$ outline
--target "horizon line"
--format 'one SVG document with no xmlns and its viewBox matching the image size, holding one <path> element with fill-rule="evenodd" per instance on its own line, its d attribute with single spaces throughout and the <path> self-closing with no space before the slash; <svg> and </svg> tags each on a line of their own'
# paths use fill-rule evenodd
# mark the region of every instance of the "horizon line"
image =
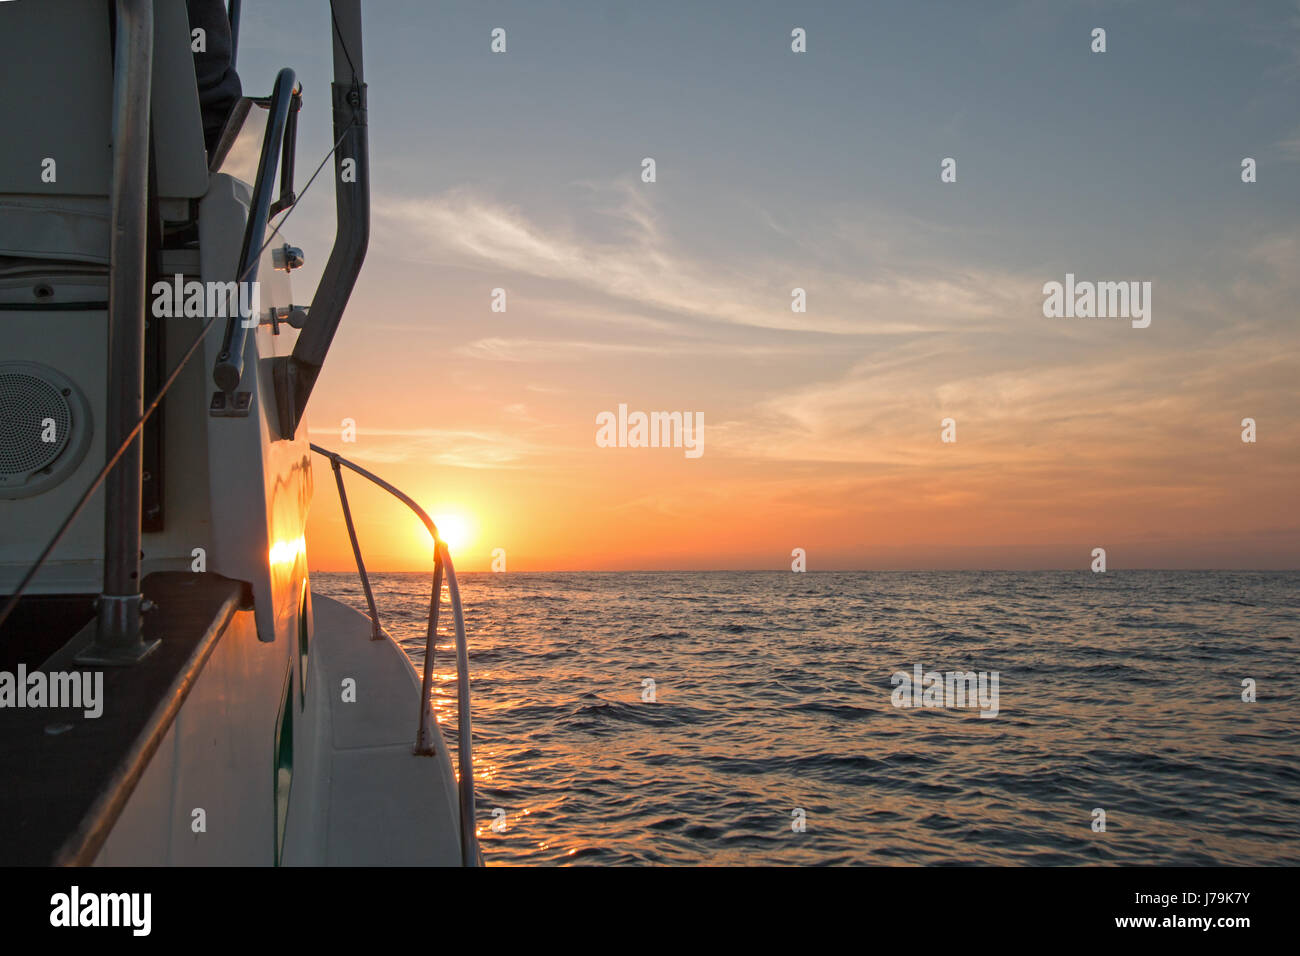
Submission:
<svg viewBox="0 0 1300 956">
<path fill-rule="evenodd" d="M 579 568 L 494 571 L 490 570 L 458 570 L 457 574 L 488 574 L 511 575 L 534 574 L 599 574 L 702 573 L 809 574 L 832 573 L 1050 573 L 1075 572 L 1104 575 L 1119 571 L 1134 572 L 1219 573 L 1299 573 L 1300 567 L 1268 568 L 1215 568 L 1211 567 L 1181 568 L 1147 567 L 1109 568 L 1103 572 L 1094 572 L 1087 568 L 915 568 L 828 568 L 797 571 L 774 568 L 697 568 L 589 569 Z M 431 568 L 424 569 L 380 570 L 367 569 L 367 574 L 419 574 L 427 576 L 433 572 Z M 342 569 L 308 569 L 316 573 L 357 574 L 356 568 Z"/>
</svg>

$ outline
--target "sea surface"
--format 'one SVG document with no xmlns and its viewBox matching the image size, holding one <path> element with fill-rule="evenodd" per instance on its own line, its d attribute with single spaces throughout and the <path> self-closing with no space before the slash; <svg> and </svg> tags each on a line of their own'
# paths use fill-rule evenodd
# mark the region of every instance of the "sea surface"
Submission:
<svg viewBox="0 0 1300 956">
<path fill-rule="evenodd" d="M 1111 571 L 1085 572 L 786 572 L 461 574 L 471 652 L 475 768 L 482 849 L 488 865 L 517 864 L 980 864 L 1300 864 L 1300 573 Z M 999 672 L 999 712 L 986 719 L 971 707 L 896 707 L 891 675 L 927 671 Z M 431 577 L 422 573 L 372 576 L 383 624 L 421 670 Z M 439 638 L 434 702 L 449 746 L 455 747 L 454 649 L 449 631 Z M 366 610 L 356 575 L 317 573 L 314 589 Z M 1243 702 L 1245 680 L 1253 680 L 1257 701 Z"/>
</svg>

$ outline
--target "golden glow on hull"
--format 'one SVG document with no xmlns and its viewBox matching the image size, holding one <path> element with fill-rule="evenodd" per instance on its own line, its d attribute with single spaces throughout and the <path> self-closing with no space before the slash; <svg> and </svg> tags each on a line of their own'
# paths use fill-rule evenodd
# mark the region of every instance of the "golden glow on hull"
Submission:
<svg viewBox="0 0 1300 956">
<path fill-rule="evenodd" d="M 269 553 L 269 562 L 272 567 L 287 566 L 292 566 L 299 556 L 305 556 L 306 550 L 305 537 L 300 535 L 293 539 L 274 542 Z"/>
</svg>

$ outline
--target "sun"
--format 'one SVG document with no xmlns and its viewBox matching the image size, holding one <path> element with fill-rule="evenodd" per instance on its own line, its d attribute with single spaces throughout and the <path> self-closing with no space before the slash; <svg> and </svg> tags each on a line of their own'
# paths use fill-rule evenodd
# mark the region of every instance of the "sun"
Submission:
<svg viewBox="0 0 1300 956">
<path fill-rule="evenodd" d="M 436 514 L 432 516 L 434 522 L 442 539 L 446 542 L 453 555 L 461 551 L 472 542 L 474 535 L 471 523 L 467 517 L 462 514 L 451 512 Z"/>
</svg>

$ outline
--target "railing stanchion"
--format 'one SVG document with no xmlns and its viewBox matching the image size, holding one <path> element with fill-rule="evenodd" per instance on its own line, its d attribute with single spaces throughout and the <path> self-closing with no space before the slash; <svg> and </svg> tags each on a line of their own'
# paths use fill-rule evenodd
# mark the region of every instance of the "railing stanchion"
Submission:
<svg viewBox="0 0 1300 956">
<path fill-rule="evenodd" d="M 377 608 L 363 560 L 348 501 L 340 468 L 340 458 L 336 455 L 330 455 L 339 494 L 342 510 L 363 589 L 370 612 L 372 623 L 371 640 L 383 640 Z"/>
<path fill-rule="evenodd" d="M 117 0 L 115 11 L 116 36 L 114 50 L 109 297 L 107 324 L 109 387 L 104 427 L 107 453 L 127 440 L 144 414 L 144 391 L 148 189 L 151 93 L 153 80 L 154 12 L 152 0 Z M 141 615 L 146 606 L 141 591 L 142 435 L 137 433 L 105 480 L 103 583 L 97 603 L 97 621 L 94 641 L 75 656 L 79 664 L 124 665 L 135 663 L 158 646 L 158 639 L 143 640 Z"/>
<path fill-rule="evenodd" d="M 429 723 L 431 712 L 431 704 L 432 678 L 435 655 L 443 573 L 442 556 L 435 543 L 435 565 L 433 577 L 432 592 L 427 630 L 421 700 L 422 702 L 415 752 L 422 755 L 432 755 L 435 751 L 430 738 Z"/>
<path fill-rule="evenodd" d="M 439 540 L 437 546 L 447 570 L 448 587 L 456 634 L 458 710 L 458 760 L 459 778 L 458 785 L 461 810 L 461 844 L 463 860 L 469 860 L 472 854 L 477 854 L 475 797 L 473 777 L 472 741 L 468 650 L 458 584 L 450 556 L 445 543 Z"/>
<path fill-rule="evenodd" d="M 421 710 L 415 753 L 427 755 L 436 752 L 431 743 L 433 731 L 430 725 L 432 680 L 442 583 L 445 575 L 455 630 L 457 665 L 458 737 L 458 788 L 462 865 L 481 865 L 477 836 L 474 782 L 468 645 L 458 583 L 450 554 L 432 519 L 413 499 L 392 485 L 360 466 L 320 446 L 310 443 L 311 450 L 330 459 L 334 470 L 344 514 L 359 572 L 372 615 L 376 639 L 384 639 L 378 624 L 378 616 L 362 559 L 339 467 L 344 466 L 384 489 L 408 506 L 422 521 L 434 541 L 435 562 L 420 705 Z"/>
</svg>

